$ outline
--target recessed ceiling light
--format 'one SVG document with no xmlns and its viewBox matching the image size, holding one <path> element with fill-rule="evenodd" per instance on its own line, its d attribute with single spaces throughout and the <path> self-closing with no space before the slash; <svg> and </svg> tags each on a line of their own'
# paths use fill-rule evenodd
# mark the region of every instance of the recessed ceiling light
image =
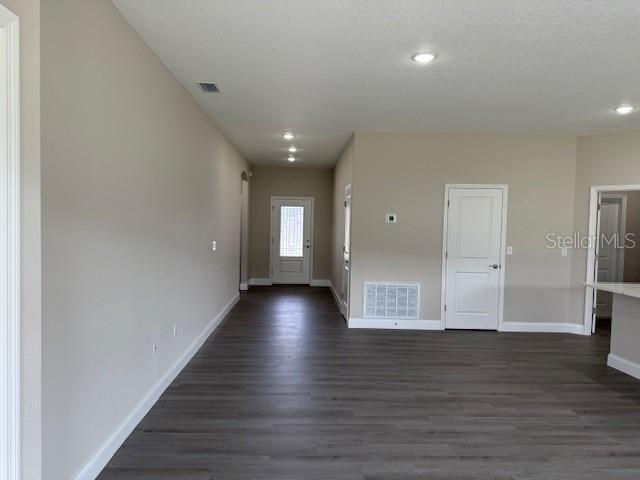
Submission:
<svg viewBox="0 0 640 480">
<path fill-rule="evenodd" d="M 286 132 L 282 135 L 285 140 L 292 140 L 294 137 L 293 133 L 289 132 Z"/>
<path fill-rule="evenodd" d="M 415 54 L 411 57 L 413 61 L 419 64 L 428 64 L 432 62 L 436 57 L 436 54 L 423 52 L 424 53 L 417 53 Z"/>
<path fill-rule="evenodd" d="M 620 115 L 626 115 L 631 113 L 635 109 L 633 106 L 627 105 L 622 105 L 616 108 L 615 107 L 615 112 L 619 114 Z"/>
<path fill-rule="evenodd" d="M 294 146 L 290 146 L 288 150 L 291 153 L 295 153 L 297 152 L 297 148 Z"/>
<path fill-rule="evenodd" d="M 288 158 L 288 161 L 291 162 L 295 162 L 296 160 L 296 158 L 292 155 L 291 154 Z"/>
</svg>

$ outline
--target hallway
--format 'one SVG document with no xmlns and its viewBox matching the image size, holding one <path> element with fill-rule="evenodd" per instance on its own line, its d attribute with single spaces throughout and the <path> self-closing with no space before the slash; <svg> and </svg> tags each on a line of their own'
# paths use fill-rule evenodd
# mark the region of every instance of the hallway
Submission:
<svg viewBox="0 0 640 480">
<path fill-rule="evenodd" d="M 583 337 L 559 334 L 514 334 L 462 331 L 430 332 L 347 330 L 328 289 L 301 287 L 252 288 L 136 429 L 99 478 L 103 480 L 168 479 L 193 480 L 226 479 L 491 479 L 637 479 L 640 475 L 640 386 L 631 378 L 605 366 L 608 336 Z"/>
</svg>

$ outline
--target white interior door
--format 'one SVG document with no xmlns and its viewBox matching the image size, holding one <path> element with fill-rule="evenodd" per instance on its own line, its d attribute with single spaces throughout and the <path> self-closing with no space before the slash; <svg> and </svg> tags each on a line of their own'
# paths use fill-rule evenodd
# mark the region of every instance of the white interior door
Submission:
<svg viewBox="0 0 640 480">
<path fill-rule="evenodd" d="M 622 281 L 623 267 L 621 263 L 623 251 L 618 247 L 619 243 L 624 241 L 623 207 L 624 201 L 623 196 L 610 196 L 603 194 L 600 201 L 599 236 L 600 242 L 597 249 L 597 282 L 617 282 Z M 596 317 L 601 318 L 610 318 L 612 310 L 612 293 L 597 290 L 596 299 Z"/>
<path fill-rule="evenodd" d="M 500 301 L 502 294 L 502 252 L 504 195 L 502 188 L 467 188 L 449 187 L 448 196 L 445 265 L 445 328 L 464 329 L 478 329 L 497 330 L 499 321 Z"/>
<path fill-rule="evenodd" d="M 286 198 L 274 198 L 272 200 L 271 277 L 272 283 L 301 284 L 309 284 L 311 279 L 312 237 L 313 213 L 313 200 L 309 198 L 302 199 Z"/>
<path fill-rule="evenodd" d="M 351 269 L 350 248 L 351 220 L 351 200 L 352 196 L 351 191 L 351 185 L 347 185 L 345 189 L 344 214 L 344 234 L 343 257 L 342 291 L 341 293 L 343 305 L 341 306 L 341 310 L 344 316 L 348 317 L 349 302 L 350 274 Z"/>
</svg>

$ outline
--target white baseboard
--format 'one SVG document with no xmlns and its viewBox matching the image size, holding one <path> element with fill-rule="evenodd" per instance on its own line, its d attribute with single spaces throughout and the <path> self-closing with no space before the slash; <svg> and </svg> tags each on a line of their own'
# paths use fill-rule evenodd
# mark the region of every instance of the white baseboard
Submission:
<svg viewBox="0 0 640 480">
<path fill-rule="evenodd" d="M 345 305 L 340 295 L 339 295 L 331 281 L 329 281 L 329 287 L 331 291 L 335 301 L 344 317 L 345 313 L 346 315 L 345 309 Z"/>
<path fill-rule="evenodd" d="M 613 354 L 609 354 L 607 360 L 607 365 L 613 368 L 629 375 L 635 378 L 640 379 L 640 364 L 633 362 Z"/>
<path fill-rule="evenodd" d="M 273 284 L 272 280 L 268 278 L 251 278 L 249 281 L 249 285 L 254 286 L 272 286 Z M 310 286 L 317 287 L 330 287 L 331 281 L 327 279 L 314 279 L 310 281 Z"/>
<path fill-rule="evenodd" d="M 584 326 L 580 324 L 562 323 L 547 323 L 525 322 L 503 322 L 499 327 L 499 332 L 518 332 L 541 333 L 567 333 L 580 335 L 584 335 Z"/>
<path fill-rule="evenodd" d="M 249 287 L 248 283 L 240 283 L 240 291 L 246 291 L 250 288 Z"/>
<path fill-rule="evenodd" d="M 348 323 L 349 328 L 387 329 L 422 330 L 443 330 L 442 324 L 440 320 L 415 320 L 393 319 L 373 319 L 349 318 Z"/>
<path fill-rule="evenodd" d="M 94 480 L 104 468 L 119 448 L 157 401 L 162 394 L 193 357 L 224 318 L 240 299 L 237 293 L 193 341 L 182 355 L 156 383 L 127 416 L 124 420 L 109 436 L 104 443 L 89 459 L 73 477 L 73 480 Z"/>
</svg>

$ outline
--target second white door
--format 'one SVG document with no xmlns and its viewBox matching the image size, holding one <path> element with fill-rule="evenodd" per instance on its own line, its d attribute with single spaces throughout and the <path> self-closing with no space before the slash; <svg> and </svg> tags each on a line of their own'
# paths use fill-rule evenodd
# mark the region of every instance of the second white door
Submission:
<svg viewBox="0 0 640 480">
<path fill-rule="evenodd" d="M 298 284 L 309 284 L 311 279 L 312 230 L 313 220 L 313 200 L 309 198 L 285 198 L 273 197 L 272 201 L 271 234 L 271 279 L 273 283 Z"/>
<path fill-rule="evenodd" d="M 449 187 L 448 194 L 445 265 L 445 328 L 464 329 L 479 329 L 498 330 L 502 279 L 501 281 L 504 195 L 504 188 L 459 188 Z"/>
</svg>

